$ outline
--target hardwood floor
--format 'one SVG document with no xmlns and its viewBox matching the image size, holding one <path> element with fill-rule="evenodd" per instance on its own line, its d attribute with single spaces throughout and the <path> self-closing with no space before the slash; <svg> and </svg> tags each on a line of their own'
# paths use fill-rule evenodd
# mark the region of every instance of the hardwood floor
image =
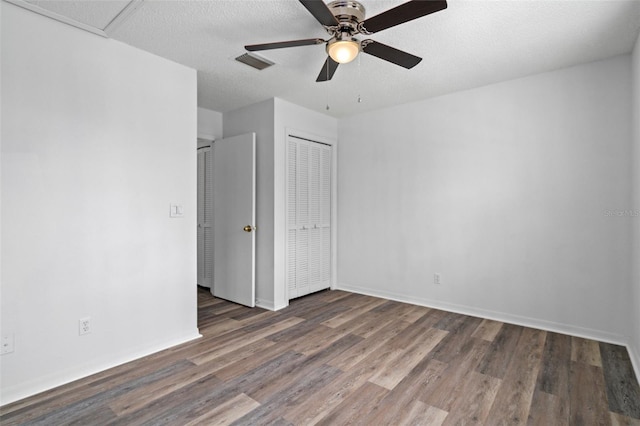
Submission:
<svg viewBox="0 0 640 426">
<path fill-rule="evenodd" d="M 325 291 L 292 301 L 289 308 L 279 312 L 245 308 L 213 297 L 206 291 L 199 288 L 199 328 L 204 337 L 0 408 L 1 425 L 213 425 L 226 424 L 249 425 L 333 425 L 352 424 L 375 425 L 467 425 L 471 424 L 588 425 L 640 425 L 640 389 L 624 347 L 340 291 Z"/>
</svg>

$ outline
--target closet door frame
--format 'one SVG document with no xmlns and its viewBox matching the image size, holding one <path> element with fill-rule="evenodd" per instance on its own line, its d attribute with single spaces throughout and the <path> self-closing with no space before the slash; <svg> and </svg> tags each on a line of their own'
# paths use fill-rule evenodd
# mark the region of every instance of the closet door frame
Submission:
<svg viewBox="0 0 640 426">
<path fill-rule="evenodd" d="M 287 271 L 289 267 L 288 251 L 289 247 L 288 238 L 288 220 L 287 216 L 289 209 L 288 183 L 289 179 L 289 136 L 313 142 L 331 146 L 330 204 L 330 289 L 335 289 L 337 285 L 337 228 L 338 224 L 337 215 L 337 168 L 338 164 L 337 157 L 337 140 L 286 127 L 285 132 L 285 177 L 284 181 L 285 207 L 284 223 L 285 234 L 283 237 L 285 242 L 284 247 L 285 273 L 284 288 L 287 302 L 290 300 Z"/>
</svg>

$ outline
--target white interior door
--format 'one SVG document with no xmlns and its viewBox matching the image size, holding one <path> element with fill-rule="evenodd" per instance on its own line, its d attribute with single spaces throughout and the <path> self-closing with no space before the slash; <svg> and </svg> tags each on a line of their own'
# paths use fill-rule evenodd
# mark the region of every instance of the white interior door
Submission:
<svg viewBox="0 0 640 426">
<path fill-rule="evenodd" d="M 213 145 L 213 180 L 214 268 L 213 291 L 214 296 L 251 307 L 255 306 L 255 138 L 255 134 L 251 133 L 215 141 Z"/>
</svg>

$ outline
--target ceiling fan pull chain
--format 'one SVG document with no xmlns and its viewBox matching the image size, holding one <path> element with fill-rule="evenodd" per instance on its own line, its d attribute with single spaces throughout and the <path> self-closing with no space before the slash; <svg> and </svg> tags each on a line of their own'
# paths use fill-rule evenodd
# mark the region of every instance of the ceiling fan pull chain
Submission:
<svg viewBox="0 0 640 426">
<path fill-rule="evenodd" d="M 361 58 L 359 54 L 358 57 L 358 94 L 357 101 L 358 103 L 362 103 L 361 94 L 361 83 L 362 79 L 361 74 Z"/>
<path fill-rule="evenodd" d="M 327 86 L 326 97 L 326 109 L 327 111 L 330 110 L 329 101 L 329 86 Z M 326 65 L 326 69 L 327 81 L 329 81 L 329 62 L 327 61 Z"/>
</svg>

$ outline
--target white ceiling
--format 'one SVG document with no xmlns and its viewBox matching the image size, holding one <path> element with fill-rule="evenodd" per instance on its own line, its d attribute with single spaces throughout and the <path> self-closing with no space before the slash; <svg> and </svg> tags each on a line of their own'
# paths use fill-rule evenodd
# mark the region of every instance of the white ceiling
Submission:
<svg viewBox="0 0 640 426">
<path fill-rule="evenodd" d="M 26 0 L 27 2 L 80 22 L 104 31 L 107 26 L 128 4 L 128 0 L 91 1 L 93 0 L 75 1 L 41 0 Z"/>
<path fill-rule="evenodd" d="M 526 1 L 516 0 L 493 1 L 483 0 L 462 1 L 450 0 L 448 9 L 375 34 L 370 38 L 422 57 L 423 61 L 410 71 L 362 53 L 353 63 L 340 66 L 331 82 L 314 82 L 327 56 L 322 45 L 264 51 L 259 54 L 277 64 L 260 72 L 233 59 L 243 53 L 245 44 L 312 38 L 328 38 L 320 25 L 297 0 L 143 0 L 140 7 L 108 35 L 113 38 L 188 66 L 198 70 L 198 104 L 202 107 L 224 112 L 273 97 L 278 97 L 308 108 L 340 117 L 601 59 L 631 52 L 640 28 L 640 0 L 619 1 L 583 0 Z M 128 0 L 29 0 L 40 6 L 102 29 L 127 4 Z M 406 0 L 362 0 L 370 17 L 404 2 Z"/>
</svg>

